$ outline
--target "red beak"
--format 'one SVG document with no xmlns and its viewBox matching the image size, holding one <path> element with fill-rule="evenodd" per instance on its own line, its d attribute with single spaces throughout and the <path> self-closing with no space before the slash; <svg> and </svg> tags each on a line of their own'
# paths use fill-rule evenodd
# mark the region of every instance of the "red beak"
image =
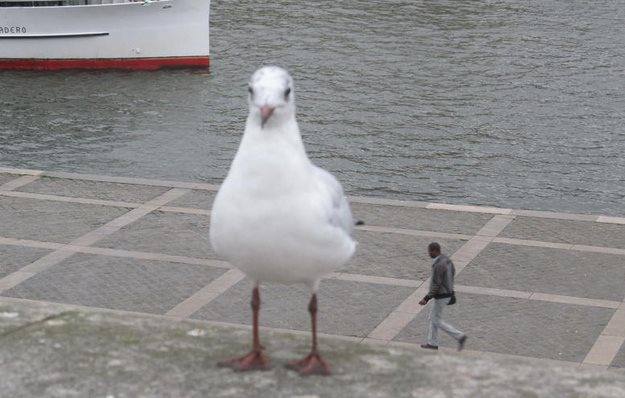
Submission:
<svg viewBox="0 0 625 398">
<path fill-rule="evenodd" d="M 275 108 L 267 106 L 262 106 L 261 108 L 260 106 L 261 118 L 261 126 L 263 126 L 273 113 L 275 109 Z"/>
</svg>

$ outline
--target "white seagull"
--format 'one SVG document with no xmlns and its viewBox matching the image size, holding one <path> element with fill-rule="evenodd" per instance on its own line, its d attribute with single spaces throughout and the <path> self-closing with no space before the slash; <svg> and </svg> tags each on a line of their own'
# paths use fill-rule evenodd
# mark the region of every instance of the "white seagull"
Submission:
<svg viewBox="0 0 625 398">
<path fill-rule="evenodd" d="M 210 240 L 214 251 L 243 272 L 256 283 L 252 293 L 253 325 L 253 348 L 249 355 L 219 363 L 239 371 L 269 368 L 269 361 L 263 353 L 258 334 L 258 316 L 260 305 L 259 283 L 263 282 L 304 283 L 311 287 L 312 294 L 309 305 L 312 324 L 312 351 L 302 360 L 288 365 L 303 375 L 330 373 L 330 369 L 318 352 L 316 330 L 317 299 L 316 294 L 320 279 L 344 265 L 354 254 L 356 243 L 352 238 L 353 222 L 351 211 L 340 184 L 330 173 L 314 165 L 307 156 L 296 120 L 293 80 L 283 68 L 268 66 L 255 71 L 249 83 L 249 112 L 243 137 L 228 174 L 215 199 L 211 213 Z"/>
</svg>

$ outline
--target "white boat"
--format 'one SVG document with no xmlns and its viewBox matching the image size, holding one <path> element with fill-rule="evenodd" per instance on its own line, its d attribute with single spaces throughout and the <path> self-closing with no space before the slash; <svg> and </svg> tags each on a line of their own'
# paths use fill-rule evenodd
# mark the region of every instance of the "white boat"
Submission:
<svg viewBox="0 0 625 398">
<path fill-rule="evenodd" d="M 209 66 L 209 16 L 210 0 L 42 0 L 34 1 L 12 0 L 0 0 L 0 69 L 23 70 L 98 69 L 131 69 L 152 70 L 169 67 L 200 67 L 205 68 Z"/>
</svg>

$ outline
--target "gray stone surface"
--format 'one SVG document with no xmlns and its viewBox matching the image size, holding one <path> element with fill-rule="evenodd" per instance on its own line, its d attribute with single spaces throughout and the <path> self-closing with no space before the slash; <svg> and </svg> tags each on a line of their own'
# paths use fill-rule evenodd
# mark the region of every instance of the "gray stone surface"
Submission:
<svg viewBox="0 0 625 398">
<path fill-rule="evenodd" d="M 458 294 L 458 304 L 446 307 L 442 317 L 467 334 L 469 338 L 467 345 L 467 349 L 571 361 L 582 361 L 613 314 L 613 309 L 534 301 L 522 299 L 466 294 Z M 399 341 L 423 342 L 427 334 L 427 320 L 430 309 L 428 305 L 395 339 Z M 455 341 L 442 332 L 441 345 L 451 347 L 456 347 Z"/>
<path fill-rule="evenodd" d="M 211 210 L 213 201 L 217 193 L 213 191 L 197 190 L 192 190 L 181 197 L 173 201 L 168 204 L 170 206 L 186 207 L 203 209 L 207 210 Z"/>
<path fill-rule="evenodd" d="M 18 191 L 83 198 L 142 203 L 154 198 L 167 191 L 169 188 L 150 186 L 81 180 L 66 179 L 47 177 L 41 177 L 35 181 L 19 188 Z"/>
<path fill-rule="evenodd" d="M 62 310 L 53 306 L 30 305 L 0 305 L 0 314 L 7 313 L 18 315 L 0 336 L 0 391 L 6 397 L 113 397 L 117 398 L 168 397 L 320 397 L 428 397 L 515 398 L 542 397 L 617 398 L 625 395 L 625 379 L 622 372 L 583 370 L 533 360 L 487 355 L 477 356 L 427 352 L 423 350 L 376 347 L 330 339 L 321 339 L 321 349 L 332 366 L 334 376 L 302 378 L 282 366 L 288 361 L 300 358 L 308 349 L 308 337 L 279 333 L 263 333 L 264 344 L 274 366 L 270 371 L 241 374 L 215 367 L 216 361 L 243 353 L 249 348 L 249 331 L 212 326 L 195 322 L 175 322 L 135 316 Z"/>
<path fill-rule="evenodd" d="M 420 208 L 352 203 L 351 205 L 355 218 L 359 220 L 363 220 L 367 225 L 371 225 L 440 232 L 464 234 L 474 234 L 493 217 L 487 214 L 439 210 L 432 210 Z"/>
<path fill-rule="evenodd" d="M 0 196 L 0 235 L 5 237 L 47 241 L 66 243 L 93 230 L 109 221 L 126 213 L 129 209 L 106 206 L 49 201 L 21 198 Z"/>
<path fill-rule="evenodd" d="M 517 217 L 514 221 L 505 228 L 500 235 L 505 237 L 563 243 L 609 247 L 618 248 L 625 248 L 625 225 L 592 222 L 588 221 L 578 221 L 525 217 Z"/>
<path fill-rule="evenodd" d="M 95 245 L 102 247 L 153 252 L 175 255 L 208 258 L 216 257 L 211 248 L 209 240 L 209 216 L 156 211 L 149 214 L 99 242 Z"/>
<path fill-rule="evenodd" d="M 589 298 L 622 301 L 624 297 L 623 282 L 625 278 L 625 256 L 545 248 L 492 243 L 460 273 L 456 280 L 458 284 L 546 293 Z"/>
<path fill-rule="evenodd" d="M 319 332 L 364 337 L 415 289 L 410 288 L 379 285 L 333 280 L 323 280 L 318 294 L 319 308 Z M 307 308 L 310 297 L 310 289 L 302 285 L 261 285 L 261 308 L 260 323 L 265 326 L 301 330 L 310 330 L 310 318 Z M 247 324 L 251 323 L 250 297 L 253 285 L 251 281 L 245 279 L 194 314 L 192 318 Z"/>
<path fill-rule="evenodd" d="M 3 348 L 2 339 L 10 334 L 14 334 L 22 328 L 49 316 L 53 316 L 57 313 L 64 311 L 55 304 L 38 304 L 34 303 L 24 304 L 12 304 L 0 303 L 0 358 L 2 357 Z M 3 361 L 0 359 L 0 367 Z"/>
<path fill-rule="evenodd" d="M 625 342 L 621 347 L 619 351 L 611 364 L 612 367 L 621 368 L 625 368 Z"/>
<path fill-rule="evenodd" d="M 355 237 L 359 243 L 355 257 L 342 271 L 343 272 L 388 277 L 425 280 L 429 276 L 431 269 L 431 261 L 427 254 L 427 245 L 433 241 L 439 242 L 442 246 L 442 250 L 451 255 L 466 242 L 459 240 L 448 240 L 437 238 L 429 238 L 398 234 L 372 232 L 368 231 L 357 231 Z"/>
<path fill-rule="evenodd" d="M 1 295 L 13 297 L 132 311 L 163 314 L 223 273 L 225 270 L 203 266 L 123 258 L 76 254 L 63 262 L 46 270 L 23 282 L 14 288 L 6 291 Z"/>
<path fill-rule="evenodd" d="M 0 173 L 0 185 L 2 185 L 14 179 L 16 179 L 20 177 L 19 175 L 10 174 L 4 173 Z"/>
<path fill-rule="evenodd" d="M 0 245 L 0 278 L 4 277 L 14 272 L 51 252 L 51 250 L 5 245 Z"/>
</svg>

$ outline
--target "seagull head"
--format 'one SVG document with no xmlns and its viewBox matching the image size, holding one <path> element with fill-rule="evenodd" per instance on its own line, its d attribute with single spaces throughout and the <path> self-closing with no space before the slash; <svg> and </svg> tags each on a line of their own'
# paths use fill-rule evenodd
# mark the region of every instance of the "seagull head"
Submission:
<svg viewBox="0 0 625 398">
<path fill-rule="evenodd" d="M 295 112 L 293 85 L 293 80 L 286 70 L 275 66 L 266 66 L 257 70 L 252 76 L 250 80 L 248 89 L 249 95 L 250 117 L 255 121 L 264 129 L 266 125 L 283 121 L 294 116 Z"/>
</svg>

